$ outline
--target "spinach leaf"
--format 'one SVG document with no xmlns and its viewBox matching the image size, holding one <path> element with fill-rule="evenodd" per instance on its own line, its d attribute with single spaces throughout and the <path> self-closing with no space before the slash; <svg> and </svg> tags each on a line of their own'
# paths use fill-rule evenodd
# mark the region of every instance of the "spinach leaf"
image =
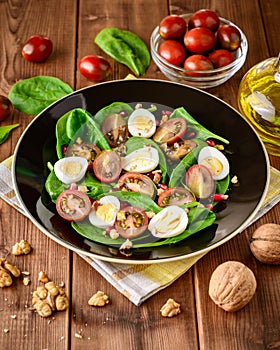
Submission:
<svg viewBox="0 0 280 350">
<path fill-rule="evenodd" d="M 56 176 L 53 170 L 52 170 L 48 176 L 45 183 L 45 187 L 50 196 L 51 200 L 54 202 L 56 202 L 57 197 L 61 194 L 60 193 L 67 189 L 69 186 L 65 184 L 62 183 Z"/>
<path fill-rule="evenodd" d="M 11 131 L 12 130 L 20 125 L 21 124 L 12 124 L 14 125 L 0 126 L 0 144 L 2 144 L 8 137 Z"/>
<path fill-rule="evenodd" d="M 90 198 L 97 199 L 99 196 L 108 194 L 108 192 L 113 188 L 109 185 L 104 183 L 102 183 L 96 179 L 92 173 L 88 172 L 87 172 L 84 179 L 81 184 L 81 185 L 85 185 L 89 190 L 87 193 L 87 194 Z"/>
<path fill-rule="evenodd" d="M 9 93 L 8 97 L 14 106 L 14 107 L 23 112 L 27 114 L 37 114 L 54 102 L 63 97 L 73 92 L 72 88 L 67 84 L 57 78 L 49 76 L 37 76 L 17 82 L 13 85 Z"/>
<path fill-rule="evenodd" d="M 95 43 L 107 54 L 117 61 L 127 66 L 135 75 L 140 76 L 144 74 L 150 63 L 150 54 L 148 49 L 145 43 L 135 34 L 129 31 L 121 30 L 120 29 L 111 27 L 112 28 L 105 28 L 98 33 L 94 40 Z"/>
<path fill-rule="evenodd" d="M 108 115 L 113 114 L 118 114 L 123 111 L 125 111 L 126 112 L 128 116 L 133 112 L 133 108 L 129 105 L 127 103 L 119 102 L 115 102 L 103 108 L 96 113 L 94 117 L 95 122 L 96 122 L 101 126 L 104 120 Z"/>
<path fill-rule="evenodd" d="M 180 118 L 184 119 L 187 123 L 188 127 L 194 130 L 196 134 L 196 138 L 199 138 L 206 141 L 209 138 L 213 138 L 223 142 L 226 144 L 229 144 L 229 141 L 218 135 L 213 133 L 204 127 L 199 123 L 182 107 L 175 109 L 170 117 L 171 118 Z"/>
<path fill-rule="evenodd" d="M 148 139 L 141 137 L 134 136 L 136 137 L 131 137 L 127 140 L 126 145 L 127 154 L 129 154 L 138 149 L 147 145 L 150 145 L 156 149 L 157 149 L 159 156 L 159 167 L 162 172 L 162 181 L 165 182 L 167 175 L 167 165 L 165 156 L 163 152 L 160 148 L 152 139 Z"/>
<path fill-rule="evenodd" d="M 230 182 L 230 175 L 227 175 L 224 179 L 217 181 L 216 182 L 216 193 L 226 194 L 225 193 L 227 192 Z"/>
</svg>

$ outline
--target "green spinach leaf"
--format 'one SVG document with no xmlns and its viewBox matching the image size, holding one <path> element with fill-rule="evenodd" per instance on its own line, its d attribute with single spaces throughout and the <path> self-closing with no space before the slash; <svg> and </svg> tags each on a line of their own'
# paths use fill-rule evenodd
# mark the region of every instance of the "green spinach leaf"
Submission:
<svg viewBox="0 0 280 350">
<path fill-rule="evenodd" d="M 121 30 L 120 29 L 111 27 L 112 28 L 105 28 L 99 32 L 95 38 L 94 42 L 107 54 L 117 61 L 127 66 L 135 75 L 140 76 L 144 74 L 150 63 L 150 54 L 148 49 L 145 43 L 135 34 L 129 31 Z"/>
<path fill-rule="evenodd" d="M 111 104 L 110 105 L 103 108 L 96 113 L 94 117 L 95 122 L 99 124 L 99 126 L 101 126 L 106 117 L 111 114 L 118 114 L 123 111 L 125 111 L 126 112 L 128 116 L 133 112 L 133 108 L 129 105 L 127 103 L 119 102 L 115 102 Z"/>
<path fill-rule="evenodd" d="M 2 144 L 8 137 L 11 131 L 12 130 L 20 125 L 21 124 L 12 124 L 14 125 L 0 126 L 0 144 Z"/>
<path fill-rule="evenodd" d="M 14 106 L 14 107 L 23 112 L 27 114 L 37 114 L 54 102 L 63 97 L 73 92 L 72 88 L 67 84 L 55 77 L 47 76 L 37 76 L 17 82 L 13 85 L 9 93 L 8 97 Z"/>
</svg>

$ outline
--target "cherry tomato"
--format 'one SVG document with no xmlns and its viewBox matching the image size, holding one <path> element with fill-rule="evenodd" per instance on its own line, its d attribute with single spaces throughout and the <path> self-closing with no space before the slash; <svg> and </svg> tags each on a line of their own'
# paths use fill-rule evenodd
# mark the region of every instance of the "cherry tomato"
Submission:
<svg viewBox="0 0 280 350">
<path fill-rule="evenodd" d="M 22 55 L 27 61 L 34 62 L 43 62 L 47 60 L 47 59 L 51 54 L 53 50 L 53 46 L 52 42 L 48 37 L 40 35 L 35 35 L 30 37 L 24 45 L 22 49 Z"/>
<path fill-rule="evenodd" d="M 162 19 L 162 20 L 159 25 L 159 34 L 165 39 L 177 39 L 183 36 L 186 31 L 186 26 L 187 28 L 186 22 L 183 18 L 177 15 L 169 15 Z"/>
<path fill-rule="evenodd" d="M 160 195 L 158 199 L 158 204 L 160 207 L 164 207 L 172 205 L 178 205 L 178 206 L 193 202 L 195 199 L 191 192 L 186 189 L 182 187 L 173 187 L 167 189 L 163 192 Z"/>
<path fill-rule="evenodd" d="M 129 135 L 128 132 L 128 127 L 126 122 L 124 118 L 118 114 L 109 114 L 104 120 L 101 127 L 102 132 L 106 138 L 111 147 L 116 147 L 123 143 L 127 141 Z"/>
<path fill-rule="evenodd" d="M 122 210 L 124 214 L 124 218 L 120 220 L 118 218 L 115 223 L 115 227 L 119 234 L 124 238 L 129 239 L 134 238 L 140 235 L 145 232 L 148 226 L 148 219 L 147 215 L 143 209 L 133 206 L 128 206 L 122 209 Z"/>
<path fill-rule="evenodd" d="M 158 54 L 171 64 L 172 64 L 176 66 L 180 66 L 183 62 L 185 57 L 185 50 L 183 46 L 178 42 L 174 40 L 167 40 L 160 44 L 160 45 L 158 49 Z"/>
<path fill-rule="evenodd" d="M 220 49 L 213 51 L 208 57 L 213 64 L 214 66 L 214 68 L 218 68 L 223 67 L 233 62 L 234 59 L 233 58 L 232 53 L 227 50 L 223 49 Z"/>
<path fill-rule="evenodd" d="M 87 142 L 83 142 L 81 143 L 77 142 L 73 144 L 68 146 L 65 153 L 66 156 L 79 156 L 84 158 L 88 160 L 89 166 L 93 163 L 94 160 L 101 152 L 100 148 L 94 144 Z"/>
<path fill-rule="evenodd" d="M 172 144 L 182 138 L 182 137 L 186 131 L 187 127 L 185 120 L 180 118 L 173 118 L 164 122 L 158 127 L 156 132 L 153 136 L 154 141 L 158 143 L 163 143 Z"/>
<path fill-rule="evenodd" d="M 184 64 L 184 68 L 185 70 L 196 71 L 196 70 L 207 71 L 213 69 L 214 69 L 214 67 L 212 63 L 206 56 L 198 54 L 194 54 L 196 55 L 189 56 L 185 61 Z M 191 76 L 203 76 L 203 73 L 197 73 L 187 72 L 185 73 Z"/>
<path fill-rule="evenodd" d="M 127 173 L 126 173 L 120 177 L 118 183 L 119 189 L 123 191 L 138 192 L 142 194 L 146 195 L 154 199 L 156 190 L 154 183 L 147 175 L 144 175 L 139 173 L 129 172 Z"/>
<path fill-rule="evenodd" d="M 78 68 L 81 74 L 89 80 L 94 81 L 101 81 L 106 79 L 110 73 L 111 73 L 112 69 L 109 62 L 104 58 L 100 56 L 88 55 L 80 59 L 78 63 Z"/>
<path fill-rule="evenodd" d="M 214 32 L 216 32 L 219 27 L 220 23 L 220 20 L 217 14 L 213 11 L 209 9 L 203 9 L 196 11 L 189 19 L 188 24 L 188 28 L 190 29 L 198 27 L 204 27 L 209 29 Z"/>
<path fill-rule="evenodd" d="M 11 115 L 12 115 L 14 108 L 11 102 L 7 97 L 0 95 L 0 122 L 3 121 Z"/>
<path fill-rule="evenodd" d="M 200 164 L 196 164 L 192 166 L 191 166 L 186 173 L 186 184 L 189 189 L 194 193 L 196 197 L 201 199 L 205 199 L 212 195 L 214 192 L 214 182 L 213 177 L 211 171 L 205 166 Z"/>
<path fill-rule="evenodd" d="M 58 197 L 56 201 L 56 209 L 59 215 L 64 219 L 68 221 L 80 221 L 84 219 L 90 213 L 91 207 L 91 202 L 88 196 L 84 193 L 80 191 L 76 190 L 69 189 L 62 192 Z"/>
<path fill-rule="evenodd" d="M 96 177 L 96 178 L 102 182 L 109 183 L 115 181 L 119 176 L 122 170 L 121 159 L 119 155 L 115 151 L 111 150 L 103 150 L 96 158 L 93 163 L 93 170 Z"/>
<path fill-rule="evenodd" d="M 164 149 L 166 156 L 170 159 L 174 160 L 178 160 L 182 158 L 186 155 L 196 147 L 196 143 L 192 140 L 185 140 L 177 142 L 176 142 L 172 145 L 171 146 Z"/>
<path fill-rule="evenodd" d="M 202 27 L 197 27 L 187 31 L 184 37 L 184 44 L 188 51 L 195 54 L 201 54 L 206 53 L 206 52 L 211 50 L 215 45 L 216 41 L 216 39 L 215 35 L 210 29 Z"/>
<path fill-rule="evenodd" d="M 241 34 L 240 32 L 235 26 L 226 24 L 226 25 L 221 26 L 218 30 L 217 35 L 217 39 L 219 47 L 230 51 L 234 51 L 238 49 L 240 47 L 241 43 Z"/>
</svg>

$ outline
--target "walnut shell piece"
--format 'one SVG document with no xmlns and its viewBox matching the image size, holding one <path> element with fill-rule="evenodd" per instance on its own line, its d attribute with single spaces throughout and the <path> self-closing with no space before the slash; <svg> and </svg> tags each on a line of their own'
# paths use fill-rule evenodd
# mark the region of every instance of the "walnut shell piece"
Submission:
<svg viewBox="0 0 280 350">
<path fill-rule="evenodd" d="M 233 312 L 243 308 L 251 299 L 255 293 L 257 284 L 256 279 L 252 271 L 247 266 L 240 262 L 236 261 L 228 261 L 219 265 L 212 274 L 209 284 L 209 295 L 214 303 L 226 311 Z"/>
<path fill-rule="evenodd" d="M 273 223 L 268 223 L 260 226 L 255 230 L 251 238 L 250 244 L 250 248 L 254 256 L 262 263 L 278 265 L 280 264 L 280 225 Z"/>
</svg>

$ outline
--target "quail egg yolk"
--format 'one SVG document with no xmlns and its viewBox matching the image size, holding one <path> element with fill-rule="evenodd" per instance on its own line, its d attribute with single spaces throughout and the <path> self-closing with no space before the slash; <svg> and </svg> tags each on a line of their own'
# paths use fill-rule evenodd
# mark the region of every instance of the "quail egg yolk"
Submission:
<svg viewBox="0 0 280 350">
<path fill-rule="evenodd" d="M 98 217 L 105 222 L 109 222 L 109 221 L 113 220 L 114 217 L 116 213 L 116 208 L 113 204 L 107 203 L 108 204 L 103 204 L 99 206 L 98 207 L 96 211 L 96 216 Z"/>
<path fill-rule="evenodd" d="M 82 165 L 77 162 L 71 161 L 61 164 L 60 168 L 62 172 L 66 175 L 70 176 L 71 177 L 75 177 L 80 173 L 82 169 Z"/>
<path fill-rule="evenodd" d="M 205 165 L 212 173 L 214 175 L 218 175 L 222 172 L 223 168 L 223 165 L 218 158 L 210 156 L 205 158 L 201 161 L 201 164 Z"/>
</svg>

